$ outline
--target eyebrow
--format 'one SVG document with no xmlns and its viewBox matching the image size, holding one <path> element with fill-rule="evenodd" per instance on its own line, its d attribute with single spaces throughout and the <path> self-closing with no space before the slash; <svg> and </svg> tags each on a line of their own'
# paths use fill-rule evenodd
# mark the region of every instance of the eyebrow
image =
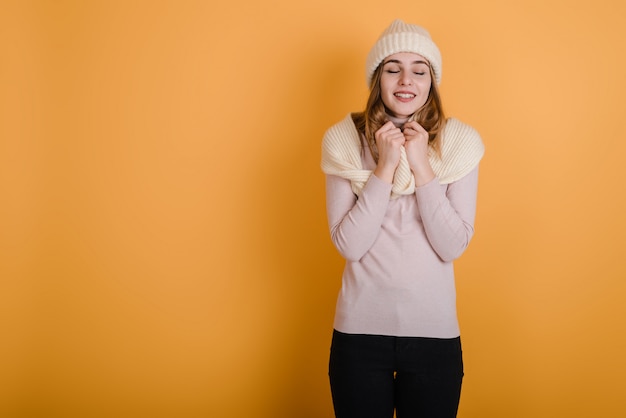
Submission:
<svg viewBox="0 0 626 418">
<path fill-rule="evenodd" d="M 391 59 L 389 60 L 384 62 L 383 65 L 385 65 L 391 63 L 400 64 L 401 66 L 402 62 L 400 61 L 395 59 Z M 424 64 L 428 66 L 429 66 L 429 63 L 423 60 L 418 60 L 411 63 L 412 64 Z"/>
</svg>

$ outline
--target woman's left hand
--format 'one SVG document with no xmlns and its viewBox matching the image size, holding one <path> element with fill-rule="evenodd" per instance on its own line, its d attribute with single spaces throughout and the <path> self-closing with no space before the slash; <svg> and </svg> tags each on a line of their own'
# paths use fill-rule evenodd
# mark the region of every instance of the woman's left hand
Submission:
<svg viewBox="0 0 626 418">
<path fill-rule="evenodd" d="M 432 169 L 428 158 L 429 138 L 429 134 L 421 125 L 414 121 L 411 121 L 404 124 L 403 129 L 403 133 L 405 137 L 405 141 L 404 145 L 409 165 L 415 177 L 416 185 L 419 186 L 427 183 L 433 179 L 435 175 Z"/>
</svg>

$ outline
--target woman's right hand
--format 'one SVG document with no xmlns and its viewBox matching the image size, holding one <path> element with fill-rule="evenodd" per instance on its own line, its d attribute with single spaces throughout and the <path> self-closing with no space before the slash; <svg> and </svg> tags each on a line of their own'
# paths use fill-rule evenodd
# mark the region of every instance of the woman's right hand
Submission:
<svg viewBox="0 0 626 418">
<path fill-rule="evenodd" d="M 394 125 L 391 121 L 389 121 L 376 131 L 375 136 L 378 153 L 378 162 L 373 174 L 383 180 L 392 183 L 394 175 L 400 160 L 401 150 L 405 141 L 405 137 L 401 130 Z"/>
</svg>

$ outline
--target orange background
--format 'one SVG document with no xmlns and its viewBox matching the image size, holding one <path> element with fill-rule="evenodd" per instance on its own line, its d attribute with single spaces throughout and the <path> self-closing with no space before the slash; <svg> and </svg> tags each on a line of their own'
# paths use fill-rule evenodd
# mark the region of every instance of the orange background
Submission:
<svg viewBox="0 0 626 418">
<path fill-rule="evenodd" d="M 0 322 L 0 417 L 332 417 L 326 369 L 336 294 L 343 263 L 330 242 L 326 225 L 323 176 L 318 166 L 323 132 L 350 111 L 363 109 L 366 94 L 364 58 L 381 31 L 396 17 L 427 26 L 443 53 L 443 97 L 447 112 L 479 129 L 488 150 L 482 164 L 475 240 L 456 266 L 466 371 L 459 418 L 622 417 L 626 369 L 625 154 L 624 127 L 626 4 L 621 1 L 582 2 L 537 0 L 515 2 L 448 0 L 427 2 L 332 0 L 299 3 L 291 0 L 226 2 L 172 1 L 1 1 L 0 6 Z"/>
</svg>

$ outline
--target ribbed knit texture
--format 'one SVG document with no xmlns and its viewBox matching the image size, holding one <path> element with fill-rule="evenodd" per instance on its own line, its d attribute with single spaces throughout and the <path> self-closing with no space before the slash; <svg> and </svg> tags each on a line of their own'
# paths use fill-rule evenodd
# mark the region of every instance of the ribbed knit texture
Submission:
<svg viewBox="0 0 626 418">
<path fill-rule="evenodd" d="M 457 181 L 477 166 L 484 154 L 484 147 L 478 132 L 470 126 L 454 118 L 449 118 L 441 135 L 441 157 L 431 148 L 429 152 L 429 160 L 432 168 L 440 184 L 447 184 Z M 321 168 L 324 173 L 338 176 L 350 180 L 353 192 L 358 196 L 371 175 L 373 171 L 363 169 L 361 157 L 362 148 L 360 135 L 355 126 L 350 113 L 343 120 L 330 128 L 324 136 L 322 144 L 322 155 Z M 415 192 L 415 184 L 414 177 L 410 169 L 404 148 L 402 148 L 400 162 L 394 176 L 391 197 L 395 198 L 401 195 L 407 195 Z"/>
<path fill-rule="evenodd" d="M 366 60 L 366 78 L 367 84 L 369 87 L 374 72 L 381 62 L 387 57 L 393 54 L 403 52 L 409 52 L 419 54 L 428 60 L 435 74 L 436 83 L 440 85 L 442 74 L 442 60 L 440 52 L 436 45 L 432 40 L 428 31 L 420 26 L 405 23 L 400 20 L 394 20 L 390 26 L 381 34 L 376 43 L 372 48 L 369 53 Z"/>
</svg>

